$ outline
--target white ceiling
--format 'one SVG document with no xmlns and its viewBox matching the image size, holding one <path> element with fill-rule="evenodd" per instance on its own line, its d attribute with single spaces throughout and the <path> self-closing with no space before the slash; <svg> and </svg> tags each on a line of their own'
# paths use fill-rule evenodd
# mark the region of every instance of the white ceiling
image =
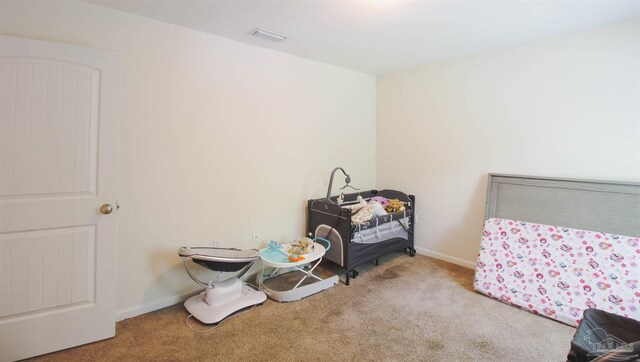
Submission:
<svg viewBox="0 0 640 362">
<path fill-rule="evenodd" d="M 588 27 L 638 18 L 640 14 L 640 1 L 404 1 L 392 0 L 342 1 L 197 1 L 155 0 L 151 1 L 129 0 L 84 0 L 95 4 L 202 31 L 261 47 L 267 48 L 371 74 L 382 74 L 418 65 L 499 47 L 524 43 Z M 288 40 L 280 43 L 250 36 L 248 32 L 258 27 L 288 36 Z"/>
</svg>

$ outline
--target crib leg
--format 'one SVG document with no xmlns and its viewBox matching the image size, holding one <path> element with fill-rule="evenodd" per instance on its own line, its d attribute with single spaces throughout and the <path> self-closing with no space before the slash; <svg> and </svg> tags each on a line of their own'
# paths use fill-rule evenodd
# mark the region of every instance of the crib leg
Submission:
<svg viewBox="0 0 640 362">
<path fill-rule="evenodd" d="M 350 278 L 354 278 L 355 279 L 360 274 L 354 269 L 347 271 L 347 272 L 345 276 L 345 285 L 349 285 L 350 279 Z"/>
<path fill-rule="evenodd" d="M 413 257 L 416 255 L 416 250 L 413 246 L 409 248 L 409 254 L 412 258 Z"/>
</svg>

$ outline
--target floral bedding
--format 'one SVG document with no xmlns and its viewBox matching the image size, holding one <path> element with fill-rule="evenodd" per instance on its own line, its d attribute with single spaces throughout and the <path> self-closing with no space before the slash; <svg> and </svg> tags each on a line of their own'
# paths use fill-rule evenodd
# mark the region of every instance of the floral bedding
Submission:
<svg viewBox="0 0 640 362">
<path fill-rule="evenodd" d="M 640 321 L 640 238 L 503 219 L 492 218 L 485 221 L 474 281 L 475 290 L 498 300 L 576 327 L 584 310 L 588 308 L 597 308 Z"/>
</svg>

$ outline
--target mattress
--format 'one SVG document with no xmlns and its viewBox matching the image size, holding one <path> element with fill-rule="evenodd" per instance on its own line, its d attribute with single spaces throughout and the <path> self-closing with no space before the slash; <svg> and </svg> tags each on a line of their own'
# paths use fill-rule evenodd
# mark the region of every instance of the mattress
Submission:
<svg viewBox="0 0 640 362">
<path fill-rule="evenodd" d="M 474 281 L 474 286 L 476 290 L 492 298 L 559 321 L 572 326 L 577 326 L 585 308 L 596 308 L 640 321 L 640 238 L 504 219 L 492 218 L 485 221 Z"/>
</svg>

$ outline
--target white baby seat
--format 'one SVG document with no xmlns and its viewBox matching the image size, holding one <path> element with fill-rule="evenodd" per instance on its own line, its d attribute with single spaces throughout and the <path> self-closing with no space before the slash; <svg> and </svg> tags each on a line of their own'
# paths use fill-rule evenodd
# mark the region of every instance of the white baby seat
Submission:
<svg viewBox="0 0 640 362">
<path fill-rule="evenodd" d="M 270 298 L 279 302 L 287 302 L 296 301 L 322 291 L 331 287 L 338 283 L 338 276 L 334 275 L 328 278 L 324 279 L 314 274 L 314 270 L 320 263 L 327 249 L 330 248 L 331 242 L 325 238 L 316 237 L 315 239 L 303 238 L 309 241 L 310 249 L 307 254 L 295 256 L 302 256 L 303 260 L 293 261 L 288 257 L 292 254 L 291 250 L 292 244 L 285 244 L 281 245 L 274 241 L 270 241 L 268 247 L 258 251 L 264 265 L 275 269 L 273 272 L 267 275 L 262 274 L 258 276 L 257 282 L 260 287 Z M 302 274 L 302 278 L 291 288 L 287 290 L 278 290 L 272 289 L 264 284 L 265 281 L 283 274 L 293 272 L 297 272 Z M 307 278 L 315 279 L 311 284 L 302 284 Z M 326 248 L 317 241 L 323 241 L 327 246 Z"/>
<path fill-rule="evenodd" d="M 187 310 L 196 318 L 206 324 L 218 323 L 231 314 L 241 309 L 263 303 L 266 299 L 266 295 L 262 291 L 256 290 L 238 279 L 243 276 L 260 256 L 257 250 L 248 249 L 244 250 L 232 248 L 196 247 L 183 247 L 179 249 L 179 256 L 183 257 L 185 266 L 190 277 L 197 283 L 205 287 L 205 291 L 188 299 L 184 304 Z M 204 282 L 198 279 L 190 270 L 187 258 L 208 269 L 218 272 L 218 277 L 224 272 L 237 272 L 229 277 L 220 281 L 214 280 Z"/>
</svg>

